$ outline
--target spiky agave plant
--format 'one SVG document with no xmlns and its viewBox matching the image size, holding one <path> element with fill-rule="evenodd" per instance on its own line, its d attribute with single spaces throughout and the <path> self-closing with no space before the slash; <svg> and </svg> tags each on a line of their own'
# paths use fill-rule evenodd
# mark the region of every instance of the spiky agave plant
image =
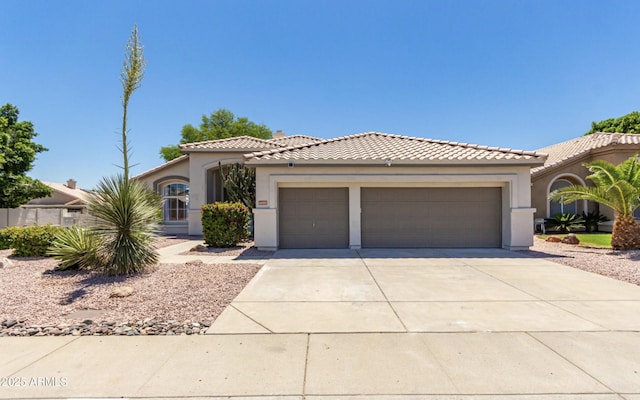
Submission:
<svg viewBox="0 0 640 400">
<path fill-rule="evenodd" d="M 158 254 L 152 242 L 157 230 L 157 213 L 161 205 L 158 201 L 158 197 L 149 195 L 148 190 L 141 182 L 126 180 L 122 174 L 116 176 L 102 179 L 88 202 L 89 213 L 96 219 L 90 230 L 99 238 L 97 254 L 101 270 L 110 275 L 123 275 L 141 272 L 158 262 Z"/>
<path fill-rule="evenodd" d="M 47 254 L 59 261 L 58 270 L 77 269 L 92 269 L 100 266 L 97 258 L 98 238 L 88 229 L 75 225 L 58 232 Z"/>
</svg>

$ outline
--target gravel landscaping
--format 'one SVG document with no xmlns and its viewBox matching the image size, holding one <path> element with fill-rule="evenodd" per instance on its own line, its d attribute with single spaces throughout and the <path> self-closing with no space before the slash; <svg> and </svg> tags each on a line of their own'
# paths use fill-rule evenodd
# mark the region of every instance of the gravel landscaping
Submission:
<svg viewBox="0 0 640 400">
<path fill-rule="evenodd" d="M 53 271 L 57 261 L 49 258 L 10 258 L 10 265 L 0 268 L 0 336 L 15 335 L 25 336 L 60 335 L 105 335 L 202 334 L 211 323 L 237 295 L 260 269 L 260 265 L 243 263 L 227 264 L 161 264 L 144 274 L 122 277 L 112 277 L 81 271 Z M 133 294 L 127 297 L 112 297 L 114 289 L 123 287 L 133 288 Z M 156 246 L 175 244 L 185 240 L 178 238 L 160 238 Z M 11 255 L 11 250 L 2 250 L 0 254 L 0 260 Z"/>
<path fill-rule="evenodd" d="M 54 271 L 56 261 L 49 258 L 9 258 L 10 265 L 0 268 L 0 336 L 99 335 L 153 335 L 204 334 L 207 328 L 255 275 L 260 268 L 257 264 L 240 263 L 228 264 L 189 263 L 185 264 L 161 264 L 144 274 L 124 277 L 110 277 L 82 271 Z M 536 237 L 532 249 L 522 253 L 640 285 L 640 251 L 621 251 L 547 242 Z M 259 252 L 248 242 L 235 248 L 227 249 L 198 248 L 185 254 L 249 256 L 265 256 L 265 252 Z M 155 245 L 161 247 L 184 242 L 187 237 L 160 237 Z M 134 290 L 130 296 L 113 298 L 114 289 Z M 10 256 L 11 250 L 2 250 L 0 260 Z"/>
<path fill-rule="evenodd" d="M 523 253 L 535 257 L 544 258 L 557 263 L 595 273 L 631 283 L 636 285 L 640 285 L 640 250 L 626 251 L 616 251 L 611 249 L 547 242 L 536 237 L 534 240 L 534 246 L 528 251 L 523 251 Z"/>
<path fill-rule="evenodd" d="M 254 247 L 254 242 L 249 240 L 239 244 L 238 246 L 227 248 L 214 248 L 203 245 L 198 245 L 186 252 L 180 253 L 183 255 L 192 255 L 215 256 L 234 256 L 242 258 L 258 257 L 261 258 L 273 255 L 274 251 L 261 251 Z"/>
</svg>

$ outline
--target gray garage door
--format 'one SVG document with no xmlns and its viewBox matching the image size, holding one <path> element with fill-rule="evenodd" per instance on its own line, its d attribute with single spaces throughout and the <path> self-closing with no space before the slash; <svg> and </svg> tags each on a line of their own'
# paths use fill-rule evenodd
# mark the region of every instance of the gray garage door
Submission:
<svg viewBox="0 0 640 400">
<path fill-rule="evenodd" d="M 501 188 L 363 188 L 361 192 L 362 224 L 362 247 L 501 247 Z"/>
<path fill-rule="evenodd" d="M 348 188 L 279 188 L 279 248 L 347 248 L 349 244 L 349 229 Z"/>
</svg>

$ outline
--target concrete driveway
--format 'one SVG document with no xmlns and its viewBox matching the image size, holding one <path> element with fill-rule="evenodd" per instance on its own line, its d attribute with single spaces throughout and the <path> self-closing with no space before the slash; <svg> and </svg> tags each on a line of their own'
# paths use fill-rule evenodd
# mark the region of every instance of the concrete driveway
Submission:
<svg viewBox="0 0 640 400">
<path fill-rule="evenodd" d="M 490 400 L 640 400 L 640 287 L 516 253 L 499 250 L 348 250 L 340 251 L 278 251 L 210 328 L 208 335 L 186 336 L 0 338 L 0 379 L 0 395 L 1 399 L 114 397 L 150 399 L 160 398 L 294 400 Z"/>
<path fill-rule="evenodd" d="M 551 262 L 503 250 L 368 250 L 279 250 L 212 326 L 209 333 L 312 333 L 417 332 L 577 332 L 640 331 L 640 287 Z"/>
<path fill-rule="evenodd" d="M 209 333 L 232 335 L 243 334 L 286 334 L 286 341 L 307 333 L 304 395 L 391 395 L 421 395 L 413 398 L 446 399 L 468 398 L 443 396 L 448 394 L 526 399 L 640 399 L 640 287 L 554 263 L 503 250 L 371 250 L 278 251 L 212 326 Z"/>
</svg>

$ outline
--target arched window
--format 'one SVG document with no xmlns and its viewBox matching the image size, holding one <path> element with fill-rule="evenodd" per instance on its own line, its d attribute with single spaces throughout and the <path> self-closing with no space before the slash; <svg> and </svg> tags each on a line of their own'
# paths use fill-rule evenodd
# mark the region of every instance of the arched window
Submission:
<svg viewBox="0 0 640 400">
<path fill-rule="evenodd" d="M 556 214 L 568 213 L 577 214 L 577 202 L 575 201 L 564 205 L 561 201 L 556 201 L 550 200 L 549 207 L 549 215 L 550 217 Z M 550 193 L 556 190 L 573 185 L 573 183 L 567 180 L 563 179 L 558 179 L 551 185 L 550 189 Z"/>
<path fill-rule="evenodd" d="M 164 222 L 175 222 L 186 221 L 187 217 L 188 204 L 189 200 L 189 185 L 182 183 L 171 183 L 163 186 L 162 192 L 164 203 Z"/>
</svg>

